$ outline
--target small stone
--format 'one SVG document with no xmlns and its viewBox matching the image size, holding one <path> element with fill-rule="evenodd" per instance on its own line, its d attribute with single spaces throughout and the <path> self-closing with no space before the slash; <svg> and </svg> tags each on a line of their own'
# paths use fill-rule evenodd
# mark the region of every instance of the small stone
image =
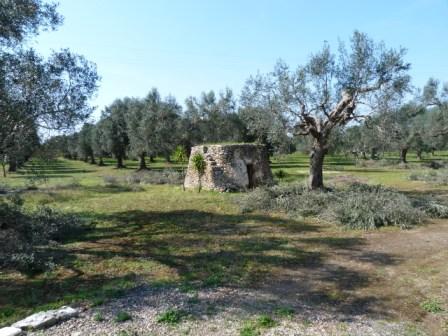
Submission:
<svg viewBox="0 0 448 336">
<path fill-rule="evenodd" d="M 13 324 L 12 327 L 20 328 L 25 330 L 32 329 L 39 329 L 48 327 L 57 323 L 61 321 L 69 319 L 77 315 L 78 311 L 70 307 L 64 306 L 57 310 L 51 310 L 37 313 L 30 316 L 24 319 Z"/>
<path fill-rule="evenodd" d="M 11 327 L 0 328 L 0 336 L 16 336 L 23 335 L 23 331 L 19 328 Z"/>
</svg>

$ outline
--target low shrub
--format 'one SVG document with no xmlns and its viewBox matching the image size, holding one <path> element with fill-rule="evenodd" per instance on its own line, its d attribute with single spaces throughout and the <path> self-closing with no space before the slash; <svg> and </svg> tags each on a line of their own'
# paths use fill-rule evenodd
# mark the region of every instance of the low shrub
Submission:
<svg viewBox="0 0 448 336">
<path fill-rule="evenodd" d="M 174 185 L 183 183 L 184 175 L 182 172 L 171 169 L 164 169 L 162 170 L 150 170 L 135 172 L 131 174 L 124 176 L 120 181 L 117 177 L 115 181 L 116 185 L 131 186 L 141 185 L 148 184 L 172 184 Z"/>
<path fill-rule="evenodd" d="M 424 181 L 424 182 L 437 184 L 444 185 L 448 185 L 448 170 L 446 169 L 439 169 L 437 170 L 433 170 L 426 172 L 414 172 L 410 174 L 408 178 L 411 180 L 416 181 Z"/>
<path fill-rule="evenodd" d="M 33 274 L 45 271 L 54 267 L 56 263 L 46 247 L 56 244 L 74 235 L 78 234 L 87 228 L 86 222 L 70 214 L 66 214 L 44 206 L 40 206 L 34 209 L 25 209 L 21 198 L 16 195 L 0 200 L 0 240 L 2 243 L 0 246 L 0 267 L 15 269 L 28 274 Z"/>
<path fill-rule="evenodd" d="M 397 160 L 383 159 L 376 160 L 368 159 L 357 159 L 355 163 L 355 166 L 363 168 L 364 168 L 387 167 L 400 165 L 398 164 L 401 163 Z"/>
<path fill-rule="evenodd" d="M 418 208 L 431 218 L 448 218 L 448 206 L 444 204 L 439 201 L 429 197 L 430 198 L 417 198 L 413 200 L 413 202 L 414 206 Z"/>
<path fill-rule="evenodd" d="M 293 217 L 298 216 L 313 216 L 320 219 L 334 222 L 347 228 L 369 230 L 385 226 L 397 226 L 401 228 L 407 228 L 422 222 L 427 217 L 448 217 L 448 207 L 434 200 L 424 199 L 414 199 L 394 190 L 377 185 L 370 185 L 359 183 L 354 183 L 343 189 L 328 191 L 311 191 L 304 185 L 297 184 L 293 185 L 258 188 L 251 192 L 237 198 L 237 202 L 243 212 L 259 210 L 264 211 L 277 211 L 284 212 Z"/>
<path fill-rule="evenodd" d="M 106 175 L 107 176 L 103 176 L 103 180 L 105 185 L 108 187 L 115 187 L 119 185 L 119 180 L 116 176 Z"/>
<path fill-rule="evenodd" d="M 421 165 L 424 167 L 434 169 L 438 169 L 445 168 L 445 162 L 432 160 L 431 161 L 422 163 Z"/>
<path fill-rule="evenodd" d="M 360 229 L 369 230 L 384 226 L 397 226 L 403 228 L 407 228 L 421 222 L 423 218 L 423 213 L 418 209 L 413 207 L 412 203 L 405 195 L 391 191 L 377 190 L 379 191 L 349 191 L 345 193 L 345 197 L 340 197 L 338 202 L 332 205 L 332 215 L 336 222 L 343 224 L 346 227 L 352 229 Z"/>
</svg>

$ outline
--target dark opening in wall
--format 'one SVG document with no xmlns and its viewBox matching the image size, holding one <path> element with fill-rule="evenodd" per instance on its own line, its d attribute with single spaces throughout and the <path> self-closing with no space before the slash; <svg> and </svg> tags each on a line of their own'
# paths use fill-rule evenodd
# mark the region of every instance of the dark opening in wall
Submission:
<svg viewBox="0 0 448 336">
<path fill-rule="evenodd" d="M 247 164 L 246 166 L 247 170 L 248 180 L 249 181 L 248 188 L 251 189 L 255 187 L 254 174 L 254 169 L 253 164 Z"/>
</svg>

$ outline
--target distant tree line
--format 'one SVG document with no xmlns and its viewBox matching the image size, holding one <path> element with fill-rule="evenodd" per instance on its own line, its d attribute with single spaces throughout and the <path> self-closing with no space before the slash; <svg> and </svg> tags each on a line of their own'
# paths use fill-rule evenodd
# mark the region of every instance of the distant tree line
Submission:
<svg viewBox="0 0 448 336">
<path fill-rule="evenodd" d="M 158 90 L 153 88 L 144 99 L 126 98 L 117 100 L 103 110 L 100 120 L 95 124 L 86 122 L 79 132 L 53 137 L 46 143 L 57 149 L 59 154 L 67 158 L 83 160 L 94 164 L 103 165 L 104 157 L 115 157 L 117 168 L 122 168 L 124 159 L 131 158 L 139 160 L 139 169 L 147 169 L 148 165 L 157 156 L 163 157 L 169 162 L 176 149 L 182 148 L 188 155 L 192 146 L 204 143 L 255 141 L 266 144 L 272 153 L 289 153 L 297 149 L 307 151 L 312 147 L 312 138 L 304 138 L 290 133 L 286 120 L 282 120 L 274 113 L 268 113 L 260 108 L 249 105 L 239 105 L 231 90 L 227 89 L 217 96 L 213 91 L 202 94 L 200 98 L 188 97 L 184 110 L 171 95 L 163 100 Z M 383 109 L 379 108 L 358 123 L 335 128 L 328 140 L 327 152 L 349 154 L 361 159 L 378 159 L 387 152 L 397 151 L 402 162 L 406 163 L 408 151 L 415 151 L 421 160 L 423 153 L 433 153 L 437 150 L 446 149 L 448 144 L 447 107 L 446 86 L 442 88 L 437 80 L 430 79 L 422 92 L 417 93 L 413 99 L 403 104 L 396 104 Z"/>
<path fill-rule="evenodd" d="M 193 145 L 204 143 L 237 142 L 251 142 L 258 141 L 267 145 L 272 152 L 291 151 L 293 138 L 288 137 L 286 128 L 274 129 L 275 125 L 268 123 L 264 129 L 257 129 L 255 134 L 247 126 L 252 116 L 243 109 L 237 109 L 237 100 L 229 88 L 217 95 L 212 91 L 202 94 L 199 98 L 191 97 L 186 100 L 184 110 L 172 95 L 163 99 L 157 89 L 153 88 L 143 99 L 131 98 L 118 99 L 102 111 L 100 120 L 96 123 L 85 123 L 79 131 L 68 135 L 62 135 L 51 138 L 47 143 L 58 150 L 64 157 L 71 159 L 79 159 L 93 164 L 104 165 L 104 157 L 115 157 L 117 168 L 122 168 L 124 159 L 129 158 L 139 159 L 139 169 L 147 169 L 149 162 L 153 161 L 156 156 L 162 156 L 169 162 L 175 150 L 181 148 L 188 155 Z"/>
</svg>

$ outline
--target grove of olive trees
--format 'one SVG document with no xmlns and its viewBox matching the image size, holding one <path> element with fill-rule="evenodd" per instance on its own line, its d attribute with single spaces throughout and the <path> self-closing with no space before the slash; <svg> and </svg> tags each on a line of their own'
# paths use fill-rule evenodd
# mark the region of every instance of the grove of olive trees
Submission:
<svg viewBox="0 0 448 336">
<path fill-rule="evenodd" d="M 131 157 L 140 160 L 139 169 L 147 169 L 147 158 L 151 161 L 158 155 L 169 161 L 174 149 L 181 145 L 188 153 L 192 146 L 202 143 L 231 142 L 259 142 L 265 144 L 271 153 L 287 153 L 299 148 L 310 151 L 309 188 L 323 189 L 323 165 L 326 152 L 342 151 L 366 158 L 376 159 L 381 152 L 399 151 L 401 162 L 406 163 L 408 150 L 415 151 L 420 159 L 424 153 L 446 148 L 448 129 L 445 122 L 448 112 L 448 84 L 441 85 L 437 79 L 429 79 L 427 85 L 420 90 L 412 89 L 408 71 L 411 65 L 406 60 L 406 50 L 387 48 L 383 43 L 374 41 L 365 34 L 355 30 L 348 46 L 341 42 L 337 54 L 333 53 L 327 42 L 320 51 L 311 55 L 307 63 L 293 69 L 280 60 L 271 73 L 250 76 L 238 97 L 228 88 L 217 95 L 212 91 L 186 99 L 184 107 L 172 96 L 163 98 L 155 87 L 143 98 L 119 98 L 102 110 L 100 121 L 86 123 L 76 131 L 78 125 L 88 119 L 92 112 L 89 101 L 96 89 L 99 78 L 94 64 L 68 50 L 55 52 L 47 59 L 24 47 L 23 41 L 45 29 L 55 29 L 62 21 L 54 6 L 38 0 L 8 2 L 2 9 L 9 19 L 2 23 L 0 51 L 1 71 L 0 98 L 0 153 L 4 176 L 7 169 L 14 171 L 28 160 L 41 142 L 39 134 L 46 130 L 57 130 L 62 134 L 45 141 L 56 149 L 59 155 L 103 165 L 105 156 L 115 157 L 117 169 L 124 167 L 124 159 Z"/>
</svg>

